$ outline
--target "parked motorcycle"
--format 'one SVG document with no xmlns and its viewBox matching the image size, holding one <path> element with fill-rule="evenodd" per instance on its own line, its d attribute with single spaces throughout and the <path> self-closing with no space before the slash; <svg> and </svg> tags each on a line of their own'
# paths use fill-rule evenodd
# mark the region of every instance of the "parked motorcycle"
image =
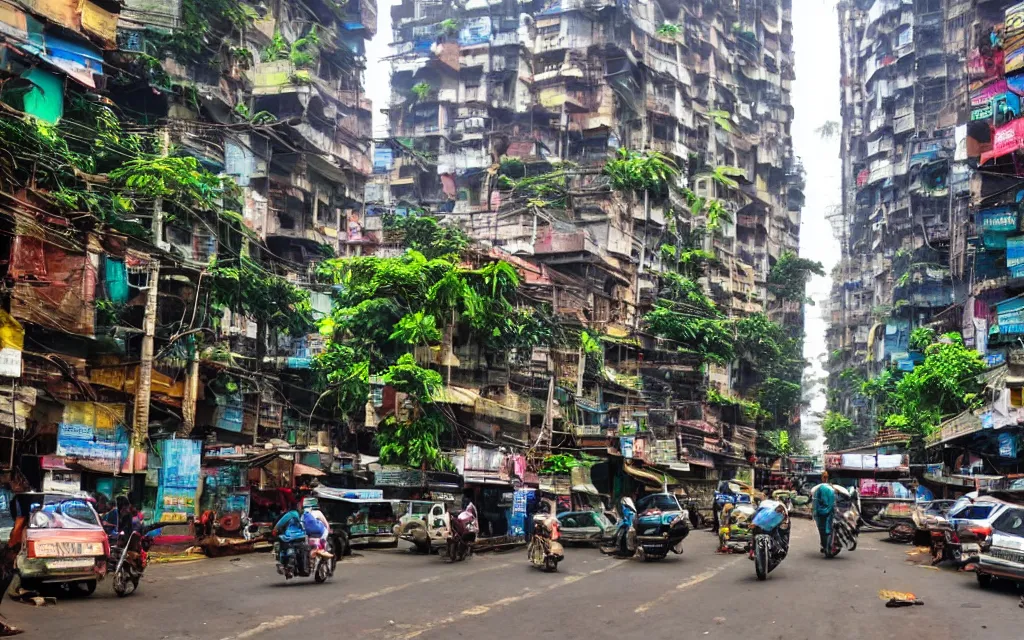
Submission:
<svg viewBox="0 0 1024 640">
<path fill-rule="evenodd" d="M 471 502 L 463 511 L 453 518 L 448 516 L 449 523 L 446 542 L 445 546 L 441 548 L 441 553 L 451 562 L 464 560 L 471 552 L 471 546 L 474 542 L 479 531 L 479 526 L 477 512 L 475 507 Z"/>
<path fill-rule="evenodd" d="M 278 541 L 274 543 L 274 552 L 277 563 L 278 573 L 285 576 L 286 580 L 295 577 L 306 577 L 313 576 L 316 583 L 323 583 L 333 575 L 337 560 L 337 556 L 333 551 L 333 542 L 328 538 L 324 552 L 317 552 L 311 556 L 311 548 L 306 540 L 284 543 Z"/>
<path fill-rule="evenodd" d="M 557 572 L 558 563 L 565 558 L 562 545 L 559 541 L 561 536 L 558 519 L 550 513 L 538 513 L 533 517 L 534 533 L 528 548 L 528 556 L 532 565 L 549 572 Z"/>
<path fill-rule="evenodd" d="M 119 544 L 121 536 L 117 535 L 111 536 L 110 555 L 107 559 L 107 572 L 112 578 L 112 587 L 117 596 L 124 597 L 133 593 L 138 587 L 142 576 L 148 564 L 148 552 L 152 544 L 153 536 L 163 525 L 157 524 L 146 528 L 141 531 L 133 531 L 126 538 L 123 545 Z"/>
<path fill-rule="evenodd" d="M 763 500 L 750 520 L 753 537 L 750 546 L 750 559 L 754 561 L 757 579 L 762 581 L 767 579 L 769 573 L 775 569 L 788 554 L 790 533 L 790 520 L 788 511 L 783 503 L 773 500 Z"/>
</svg>

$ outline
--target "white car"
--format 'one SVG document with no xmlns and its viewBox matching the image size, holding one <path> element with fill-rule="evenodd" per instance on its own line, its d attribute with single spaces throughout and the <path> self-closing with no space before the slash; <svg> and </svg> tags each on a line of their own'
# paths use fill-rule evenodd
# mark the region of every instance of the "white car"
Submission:
<svg viewBox="0 0 1024 640">
<path fill-rule="evenodd" d="M 1001 514 L 993 524 L 994 529 L 991 541 L 981 553 L 977 571 L 978 582 L 983 588 L 989 586 L 993 579 L 1002 579 L 1024 584 L 1024 509 L 1017 506 L 1011 506 L 1001 510 Z"/>
<path fill-rule="evenodd" d="M 990 527 L 995 519 L 1010 505 L 998 499 L 987 497 L 982 497 L 971 503 L 956 505 L 951 509 L 946 517 L 955 528 L 965 525 L 975 526 Z"/>
</svg>

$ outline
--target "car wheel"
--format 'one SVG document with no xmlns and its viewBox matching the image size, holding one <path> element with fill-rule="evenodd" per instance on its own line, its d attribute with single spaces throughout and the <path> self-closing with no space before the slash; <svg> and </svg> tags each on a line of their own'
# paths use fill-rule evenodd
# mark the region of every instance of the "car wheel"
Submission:
<svg viewBox="0 0 1024 640">
<path fill-rule="evenodd" d="M 977 580 L 979 585 L 982 589 L 986 589 L 991 587 L 994 578 L 990 575 L 979 572 L 975 575 L 977 575 Z"/>
<path fill-rule="evenodd" d="M 345 533 L 341 533 L 335 537 L 335 547 L 342 557 L 351 556 L 352 550 L 348 537 Z"/>
</svg>

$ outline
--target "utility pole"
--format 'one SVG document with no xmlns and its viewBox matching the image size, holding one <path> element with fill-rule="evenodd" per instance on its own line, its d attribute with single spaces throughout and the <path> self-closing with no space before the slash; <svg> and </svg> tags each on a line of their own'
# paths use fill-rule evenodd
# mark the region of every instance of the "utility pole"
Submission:
<svg viewBox="0 0 1024 640">
<path fill-rule="evenodd" d="M 148 433 L 154 349 L 154 341 L 157 307 L 159 273 L 160 269 L 159 257 L 149 256 L 146 303 L 143 324 L 143 340 L 136 389 L 131 451 L 133 458 L 132 468 L 134 471 L 134 452 L 140 450 Z"/>
<path fill-rule="evenodd" d="M 154 203 L 153 214 L 151 224 L 151 229 L 154 239 L 154 243 L 157 247 L 164 248 L 162 211 L 163 209 L 163 197 L 156 197 Z M 170 142 L 170 134 L 168 128 L 163 128 L 160 132 L 160 153 L 161 157 L 165 157 L 169 154 Z"/>
<path fill-rule="evenodd" d="M 189 436 L 195 427 L 195 417 L 199 378 L 199 362 L 198 353 L 192 353 L 190 357 L 189 366 L 186 376 L 182 405 L 183 431 L 184 436 Z M 194 349 L 194 340 L 190 337 L 193 345 L 192 349 Z"/>
</svg>

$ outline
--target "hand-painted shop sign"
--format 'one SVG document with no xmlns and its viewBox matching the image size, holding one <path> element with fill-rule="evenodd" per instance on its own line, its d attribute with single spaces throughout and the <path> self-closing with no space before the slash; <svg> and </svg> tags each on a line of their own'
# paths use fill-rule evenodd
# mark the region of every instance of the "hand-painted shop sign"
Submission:
<svg viewBox="0 0 1024 640">
<path fill-rule="evenodd" d="M 1003 302 L 997 303 L 996 307 L 997 311 L 997 319 L 1000 334 L 1007 335 L 1024 334 L 1024 298 L 1015 298 Z"/>
<path fill-rule="evenodd" d="M 987 367 L 992 368 L 1002 365 L 1006 362 L 1006 357 L 1004 353 L 1000 352 L 991 352 L 993 353 L 988 353 L 983 357 Z"/>
<path fill-rule="evenodd" d="M 383 469 L 374 473 L 374 486 L 381 487 L 420 487 L 425 485 L 423 471 L 416 469 L 410 469 L 396 468 L 394 469 Z"/>
<path fill-rule="evenodd" d="M 999 79 L 989 83 L 979 89 L 972 91 L 970 99 L 972 107 L 979 107 L 988 104 L 994 97 L 1007 91 L 1008 87 L 1006 79 Z"/>
<path fill-rule="evenodd" d="M 981 162 L 984 163 L 990 160 L 999 158 L 1019 150 L 1024 142 L 1024 119 L 1017 119 L 997 128 L 993 138 L 993 146 L 991 151 L 982 154 Z"/>
<path fill-rule="evenodd" d="M 1017 213 L 1014 207 L 1007 206 L 1003 206 L 977 212 L 978 223 L 982 230 L 988 232 L 999 232 L 1003 233 L 1017 231 Z"/>
</svg>

